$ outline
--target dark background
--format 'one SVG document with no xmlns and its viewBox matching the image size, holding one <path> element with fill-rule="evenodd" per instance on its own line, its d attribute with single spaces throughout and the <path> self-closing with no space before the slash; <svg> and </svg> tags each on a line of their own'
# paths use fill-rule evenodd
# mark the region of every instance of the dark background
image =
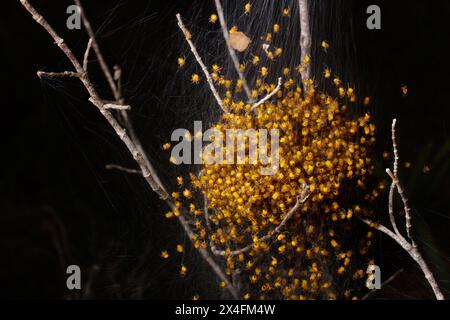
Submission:
<svg viewBox="0 0 450 320">
<path fill-rule="evenodd" d="M 166 261 L 159 258 L 160 251 L 186 241 L 177 222 L 168 223 L 162 216 L 166 209 L 140 178 L 104 169 L 109 162 L 134 167 L 123 146 L 93 107 L 87 103 L 85 93 L 75 80 L 38 80 L 36 70 L 61 71 L 69 67 L 67 61 L 48 36 L 31 18 L 18 1 L 7 0 L 0 13 L 1 109 L 2 163 L 0 169 L 0 298 L 189 298 L 198 292 L 201 296 L 218 298 L 222 296 L 207 268 L 189 248 L 185 254 Z M 379 131 L 377 149 L 381 166 L 381 152 L 390 149 L 389 127 L 392 118 L 397 117 L 402 162 L 412 162 L 411 169 L 402 168 L 402 178 L 412 204 L 418 241 L 443 287 L 449 288 L 449 200 L 450 110 L 449 101 L 448 22 L 450 18 L 450 3 L 444 0 L 424 1 L 366 1 L 318 0 L 312 6 L 312 25 L 316 48 L 321 39 L 329 39 L 343 78 L 358 83 L 358 92 L 373 97 L 371 111 Z M 132 115 L 149 155 L 163 178 L 169 182 L 174 173 L 160 147 L 170 136 L 171 130 L 187 119 L 200 119 L 207 113 L 199 101 L 194 109 L 181 108 L 185 99 L 176 65 L 181 39 L 173 16 L 180 11 L 190 22 L 205 21 L 212 11 L 211 3 L 204 1 L 104 1 L 85 1 L 84 5 L 108 61 L 122 65 L 126 99 L 134 107 Z M 387 288 L 376 295 L 382 298 L 430 298 L 430 292 L 420 272 L 392 241 L 379 236 L 380 262 L 385 276 L 403 267 L 406 271 Z M 84 52 L 86 39 L 83 31 L 68 31 L 65 26 L 67 1 L 43 0 L 32 2 L 80 56 Z M 70 264 L 79 264 L 83 271 L 83 293 L 73 293 L 65 289 L 65 267 Z M 365 25 L 368 4 L 378 4 L 382 11 L 382 30 L 368 31 Z M 99 70 L 93 65 L 91 75 L 101 93 L 108 94 Z M 180 263 L 186 263 L 190 271 L 186 280 L 178 275 Z M 403 99 L 399 87 L 407 84 L 410 94 Z M 421 172 L 424 165 L 432 167 L 429 174 Z M 324 67 L 317 62 L 316 71 Z M 386 214 L 386 205 L 379 208 Z"/>
</svg>

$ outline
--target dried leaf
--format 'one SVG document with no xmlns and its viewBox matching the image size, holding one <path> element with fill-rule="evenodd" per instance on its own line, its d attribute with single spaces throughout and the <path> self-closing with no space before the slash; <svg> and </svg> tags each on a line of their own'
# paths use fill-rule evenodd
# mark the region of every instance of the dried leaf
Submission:
<svg viewBox="0 0 450 320">
<path fill-rule="evenodd" d="M 236 31 L 232 31 L 229 36 L 230 44 L 231 47 L 236 50 L 240 52 L 242 52 L 246 50 L 249 45 L 251 41 L 252 40 L 243 33 L 244 32 Z"/>
</svg>

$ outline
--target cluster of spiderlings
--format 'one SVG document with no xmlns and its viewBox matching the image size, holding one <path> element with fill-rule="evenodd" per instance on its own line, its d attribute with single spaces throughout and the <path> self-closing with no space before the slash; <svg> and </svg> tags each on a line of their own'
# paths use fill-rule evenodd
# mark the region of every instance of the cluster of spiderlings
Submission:
<svg viewBox="0 0 450 320">
<path fill-rule="evenodd" d="M 301 85 L 291 78 L 289 68 L 283 68 L 284 79 L 281 89 L 270 99 L 252 111 L 251 106 L 235 97 L 242 91 L 242 80 L 225 79 L 218 65 L 213 65 L 210 70 L 214 83 L 225 90 L 223 101 L 229 113 L 222 116 L 213 127 L 225 136 L 228 129 L 279 129 L 279 169 L 272 175 L 261 175 L 262 163 L 249 163 L 247 154 L 245 164 L 202 164 L 199 174 L 191 174 L 190 186 L 179 177 L 180 190 L 172 194 L 178 207 L 185 206 L 190 209 L 188 218 L 196 232 L 192 240 L 195 248 L 207 248 L 223 257 L 226 274 L 233 279 L 244 299 L 334 299 L 339 298 L 356 299 L 364 287 L 366 265 L 372 262 L 367 254 L 372 242 L 372 232 L 360 227 L 358 217 L 371 215 L 370 204 L 378 196 L 381 186 L 373 189 L 370 184 L 373 167 L 370 155 L 376 129 L 367 113 L 356 119 L 349 114 L 346 103 L 354 103 L 358 100 L 352 88 L 344 88 L 339 77 L 331 78 L 331 72 L 327 67 L 323 77 L 332 81 L 338 90 L 333 95 L 316 91 L 316 84 L 308 79 Z M 257 100 L 275 90 L 276 84 L 267 82 L 268 68 L 260 67 L 260 77 L 252 90 L 252 97 Z M 265 237 L 281 224 L 287 213 L 293 208 L 305 185 L 309 188 L 310 196 L 283 226 L 279 232 L 270 237 Z M 208 202 L 207 222 L 197 194 Z M 231 154 L 237 159 L 235 146 L 231 151 L 224 144 L 222 154 Z M 307 56 L 297 70 L 302 73 L 311 59 Z M 165 214 L 168 218 L 182 214 L 176 210 Z M 325 40 L 321 46 L 327 50 L 329 45 Z M 255 67 L 259 61 L 256 55 L 252 63 Z M 369 104 L 369 98 L 364 98 L 363 105 Z M 245 71 L 245 65 L 241 65 L 241 71 Z"/>
<path fill-rule="evenodd" d="M 375 190 L 371 191 L 365 184 L 374 169 L 369 153 L 374 140 L 374 127 L 368 114 L 353 120 L 346 111 L 347 107 L 331 96 L 315 92 L 313 87 L 303 95 L 300 88 L 289 84 L 289 78 L 283 88 L 271 100 L 258 107 L 257 112 L 249 112 L 250 105 L 231 102 L 230 107 L 231 113 L 223 115 L 221 119 L 213 128 L 225 133 L 227 129 L 270 129 L 275 128 L 280 130 L 279 156 L 279 169 L 274 175 L 261 175 L 261 164 L 204 164 L 198 175 L 191 175 L 192 185 L 206 197 L 209 205 L 210 229 L 204 220 L 202 213 L 192 199 L 195 191 L 185 188 L 172 194 L 180 206 L 184 203 L 190 208 L 190 217 L 197 232 L 194 239 L 194 246 L 225 251 L 226 273 L 238 278 L 245 298 L 282 298 L 289 299 L 332 298 L 355 298 L 354 289 L 362 288 L 362 284 L 349 283 L 348 279 L 363 279 L 365 275 L 361 265 L 362 260 L 354 255 L 365 256 L 371 243 L 372 232 L 367 233 L 364 237 L 354 234 L 357 216 L 370 214 L 366 207 L 379 193 Z M 295 205 L 304 185 L 308 186 L 311 193 L 308 199 L 284 226 L 280 233 L 265 241 L 259 241 L 280 224 L 287 212 Z M 252 249 L 238 254 L 234 252 L 250 244 Z M 274 86 L 261 84 L 259 90 L 273 90 Z M 236 148 L 230 151 L 225 144 L 222 153 L 235 152 Z"/>
<path fill-rule="evenodd" d="M 226 259 L 228 275 L 239 270 L 241 277 L 248 277 L 249 294 L 257 291 L 258 297 L 307 298 L 333 298 L 343 289 L 336 286 L 341 282 L 335 279 L 353 269 L 350 265 L 354 249 L 345 249 L 340 239 L 346 238 L 355 217 L 365 210 L 361 204 L 344 201 L 350 191 L 353 195 L 358 187 L 364 193 L 367 176 L 371 174 L 372 164 L 368 152 L 374 141 L 374 127 L 369 121 L 369 114 L 353 121 L 346 114 L 346 108 L 333 98 L 324 94 L 317 93 L 312 89 L 303 97 L 299 88 L 281 90 L 274 100 L 260 106 L 256 114 L 232 113 L 224 115 L 215 128 L 225 133 L 227 129 L 267 129 L 276 128 L 280 130 L 279 156 L 280 160 L 279 170 L 273 175 L 261 175 L 261 164 L 230 165 L 224 164 L 204 165 L 200 175 L 193 179 L 193 185 L 207 197 L 210 210 L 210 218 L 213 227 L 209 237 L 212 245 L 229 253 Z M 258 239 L 267 234 L 281 223 L 285 215 L 295 204 L 303 185 L 308 185 L 311 193 L 309 198 L 286 224 L 281 233 L 266 241 L 262 242 Z M 252 243 L 253 247 L 250 251 L 236 255 L 231 252 Z M 329 258 L 338 260 L 337 270 L 329 270 Z M 360 248 L 361 253 L 367 252 L 366 241 Z M 366 193 L 366 200 L 372 198 L 378 194 Z M 241 106 L 232 104 L 231 110 L 240 110 Z M 352 296 L 350 291 L 344 290 L 345 296 Z M 205 234 L 207 230 L 200 229 L 200 235 Z M 227 152 L 225 145 L 223 153 Z"/>
</svg>

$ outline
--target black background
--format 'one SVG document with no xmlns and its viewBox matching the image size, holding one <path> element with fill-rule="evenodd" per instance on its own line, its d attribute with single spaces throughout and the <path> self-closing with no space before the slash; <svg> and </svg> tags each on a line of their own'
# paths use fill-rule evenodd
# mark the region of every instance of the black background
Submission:
<svg viewBox="0 0 450 320">
<path fill-rule="evenodd" d="M 177 260 L 163 261 L 158 257 L 161 250 L 186 241 L 177 223 L 167 223 L 163 216 L 166 209 L 139 178 L 105 170 L 105 163 L 116 163 L 133 166 L 126 151 L 93 107 L 86 103 L 86 95 L 75 80 L 39 81 L 36 70 L 61 71 L 70 66 L 48 36 L 31 18 L 18 1 L 7 0 L 0 13 L 1 135 L 2 158 L 0 188 L 0 298 L 78 298 L 82 296 L 65 290 L 65 268 L 69 263 L 82 266 L 84 281 L 92 280 L 91 290 L 82 297 L 107 298 L 189 298 L 196 293 L 214 298 L 222 297 L 207 269 L 194 252 L 189 251 Z M 419 242 L 445 288 L 449 286 L 449 198 L 448 158 L 450 106 L 449 101 L 448 23 L 450 19 L 450 2 L 442 0 L 425 1 L 316 1 L 313 7 L 314 30 L 328 35 L 331 43 L 350 41 L 346 44 L 354 56 L 341 51 L 342 59 L 351 57 L 352 69 L 364 93 L 373 96 L 373 114 L 379 131 L 378 154 L 390 147 L 389 134 L 390 119 L 397 117 L 402 160 L 412 162 L 412 168 L 402 173 L 413 206 Z M 134 108 L 132 114 L 149 154 L 164 178 L 173 175 L 160 146 L 178 124 L 176 117 L 195 117 L 205 111 L 178 111 L 168 107 L 166 82 L 174 82 L 172 95 L 176 96 L 176 61 L 179 36 L 174 16 L 177 11 L 193 19 L 206 12 L 205 20 L 213 8 L 204 1 L 103 1 L 85 1 L 85 8 L 109 62 L 120 64 L 124 71 L 125 95 Z M 388 239 L 380 238 L 379 245 L 383 252 L 382 263 L 392 272 L 402 266 L 407 272 L 379 297 L 430 298 L 430 292 L 413 263 Z M 80 56 L 84 52 L 86 37 L 82 31 L 70 31 L 65 28 L 66 9 L 70 2 L 43 0 L 32 2 Z M 382 30 L 368 31 L 365 25 L 365 9 L 370 4 L 379 4 L 382 10 Z M 336 13 L 337 20 L 352 31 L 352 36 L 333 32 L 333 22 L 322 22 L 328 28 L 321 29 L 323 14 L 331 10 Z M 102 93 L 107 89 L 99 72 L 93 66 L 92 77 Z M 423 165 L 431 163 L 441 153 L 445 154 L 427 176 L 421 173 Z M 188 261 L 189 275 L 186 280 L 177 275 L 181 260 Z M 410 95 L 403 99 L 399 88 L 403 83 L 409 86 Z"/>
</svg>

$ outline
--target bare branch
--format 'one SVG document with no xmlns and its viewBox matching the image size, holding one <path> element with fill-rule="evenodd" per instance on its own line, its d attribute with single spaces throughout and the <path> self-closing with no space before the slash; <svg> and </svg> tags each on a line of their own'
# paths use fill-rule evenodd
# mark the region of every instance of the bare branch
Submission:
<svg viewBox="0 0 450 320">
<path fill-rule="evenodd" d="M 92 43 L 92 48 L 93 48 L 97 58 L 100 66 L 108 82 L 108 83 L 112 90 L 115 98 L 115 100 L 119 100 L 120 96 L 108 66 L 105 60 L 97 42 L 96 38 L 89 21 L 86 16 L 84 10 L 83 6 L 81 4 L 80 0 L 74 0 L 75 4 L 79 7 L 81 14 L 83 24 L 85 28 Z"/>
<path fill-rule="evenodd" d="M 238 292 L 231 283 L 219 266 L 215 261 L 207 250 L 200 248 L 198 250 L 203 258 L 210 266 L 219 278 L 226 283 L 226 287 L 227 289 L 235 299 L 239 299 L 239 294 Z M 186 233 L 191 241 L 194 237 L 194 233 L 188 225 L 188 223 L 183 215 L 179 215 L 179 219 L 182 225 L 187 225 Z M 172 210 L 174 210 L 177 208 L 173 205 Z"/>
<path fill-rule="evenodd" d="M 282 83 L 282 77 L 279 77 L 277 86 L 274 90 L 259 101 L 252 106 L 250 110 L 251 111 L 255 110 L 258 107 L 263 104 L 276 94 L 281 89 Z"/>
<path fill-rule="evenodd" d="M 248 99 L 251 104 L 254 102 L 251 92 L 246 79 L 240 68 L 240 63 L 235 51 L 231 46 L 229 37 L 229 33 L 225 18 L 223 9 L 220 0 L 215 0 L 216 8 L 221 26 L 222 32 L 231 58 L 233 62 L 234 67 L 239 77 L 242 82 L 243 87 Z"/>
<path fill-rule="evenodd" d="M 132 174 L 137 174 L 142 175 L 142 172 L 139 170 L 131 169 L 118 165 L 112 164 L 108 164 L 104 167 L 108 170 L 116 170 L 121 171 Z"/>
<path fill-rule="evenodd" d="M 393 182 L 392 182 L 390 187 L 388 201 L 388 208 L 389 218 L 392 226 L 395 232 L 395 233 L 399 233 L 398 227 L 397 227 L 395 218 L 394 213 L 394 209 L 393 204 L 395 187 L 395 183 Z"/>
<path fill-rule="evenodd" d="M 391 129 L 392 140 L 394 157 L 394 163 L 393 167 L 394 175 L 397 176 L 398 176 L 398 165 L 399 157 L 397 141 L 396 132 L 396 124 L 397 120 L 395 119 L 393 119 Z"/>
<path fill-rule="evenodd" d="M 103 105 L 103 108 L 107 109 L 122 110 L 130 110 L 131 108 L 131 106 L 129 105 L 120 105 L 108 103 Z"/>
<path fill-rule="evenodd" d="M 389 193 L 389 214 L 390 220 L 395 232 L 399 234 L 399 231 L 396 224 L 394 213 L 393 205 L 395 186 L 395 184 L 392 180 Z M 397 175 L 398 167 L 398 158 L 399 160 L 396 138 L 396 132 L 395 128 L 396 120 L 395 118 L 392 123 L 392 138 L 394 157 L 394 163 L 393 167 L 394 169 L 394 174 Z"/>
<path fill-rule="evenodd" d="M 394 199 L 395 183 L 392 181 L 390 186 L 388 207 L 389 211 L 389 216 L 391 224 L 395 232 L 398 234 L 400 233 L 397 227 L 395 218 L 393 205 Z M 396 119 L 393 119 L 391 130 L 392 136 L 392 140 L 394 156 L 394 164 L 393 162 L 394 173 L 397 177 L 398 165 L 398 160 L 399 160 L 397 144 L 396 139 Z"/>
<path fill-rule="evenodd" d="M 443 300 L 444 297 L 434 276 L 418 249 L 413 239 L 412 232 L 412 227 L 410 209 L 407 198 L 396 173 L 398 169 L 398 163 L 399 159 L 398 154 L 398 147 L 396 141 L 395 129 L 396 119 L 394 119 L 392 125 L 392 138 L 394 153 L 394 174 L 388 167 L 386 170 L 392 181 L 392 183 L 389 198 L 389 214 L 394 231 L 392 231 L 388 228 L 380 224 L 375 223 L 368 219 L 360 219 L 365 223 L 374 228 L 386 234 L 400 245 L 413 259 L 420 267 L 426 279 L 432 288 L 437 300 Z M 406 227 L 408 238 L 410 242 L 403 237 L 396 226 L 394 217 L 393 202 L 393 194 L 395 188 L 397 190 L 402 200 L 405 213 L 406 221 Z"/>
<path fill-rule="evenodd" d="M 93 39 L 95 38 L 90 38 L 88 42 L 87 47 L 84 54 L 83 63 L 83 68 L 87 73 L 88 64 L 89 54 L 92 47 Z"/>
<path fill-rule="evenodd" d="M 406 241 L 403 237 L 400 238 L 397 234 L 393 232 L 382 224 L 379 224 L 369 219 L 363 218 L 361 218 L 361 222 L 362 221 L 371 227 L 380 231 L 384 233 L 401 245 L 403 248 L 403 246 Z"/>
<path fill-rule="evenodd" d="M 409 204 L 404 191 L 397 176 L 396 176 L 391 172 L 389 168 L 385 170 L 390 177 L 395 185 L 402 200 L 404 208 L 405 214 L 406 224 L 406 228 L 408 237 L 412 242 L 415 246 L 412 234 L 411 216 Z"/>
<path fill-rule="evenodd" d="M 175 14 L 178 21 L 178 25 L 184 34 L 185 38 L 189 45 L 192 53 L 193 53 L 195 58 L 200 66 L 206 78 L 210 88 L 217 102 L 221 108 L 225 113 L 229 113 L 225 108 L 222 100 L 214 85 L 213 80 L 201 58 L 197 51 L 197 50 L 191 39 L 191 35 L 185 26 L 183 22 L 180 14 Z"/>
<path fill-rule="evenodd" d="M 79 7 L 82 16 L 83 24 L 92 43 L 91 44 L 94 49 L 95 54 L 113 95 L 115 100 L 115 104 L 120 105 L 124 105 L 124 99 L 122 98 L 121 83 L 121 72 L 120 67 L 116 66 L 115 67 L 114 79 L 104 57 L 96 40 L 95 34 L 87 17 L 84 8 L 79 0 L 75 0 L 75 4 Z M 141 154 L 148 170 L 153 177 L 155 181 L 164 192 L 167 193 L 153 166 L 149 160 L 139 139 L 136 134 L 127 111 L 127 109 L 119 109 L 122 122 L 125 126 L 131 139 Z"/>
<path fill-rule="evenodd" d="M 103 116 L 111 126 L 119 137 L 123 142 L 141 169 L 143 176 L 153 191 L 159 195 L 161 199 L 165 200 L 168 206 L 173 210 L 177 209 L 174 203 L 163 186 L 159 183 L 159 179 L 156 174 L 149 169 L 143 155 L 140 150 L 135 144 L 126 131 L 114 117 L 110 111 L 104 107 L 105 104 L 98 94 L 94 87 L 90 81 L 88 75 L 84 70 L 81 64 L 64 41 L 54 30 L 43 17 L 35 9 L 27 0 L 19 0 L 25 9 L 32 15 L 33 19 L 45 29 L 53 39 L 57 45 L 71 62 L 77 72 L 83 76 L 78 77 L 90 95 L 89 101 L 97 107 Z M 199 252 L 203 258 L 210 266 L 219 278 L 227 284 L 227 288 L 233 297 L 237 299 L 239 295 L 217 263 L 213 259 L 208 250 L 199 247 Z M 192 241 L 194 234 L 188 223 L 182 214 L 178 216 L 179 221 L 186 233 Z"/>
</svg>

